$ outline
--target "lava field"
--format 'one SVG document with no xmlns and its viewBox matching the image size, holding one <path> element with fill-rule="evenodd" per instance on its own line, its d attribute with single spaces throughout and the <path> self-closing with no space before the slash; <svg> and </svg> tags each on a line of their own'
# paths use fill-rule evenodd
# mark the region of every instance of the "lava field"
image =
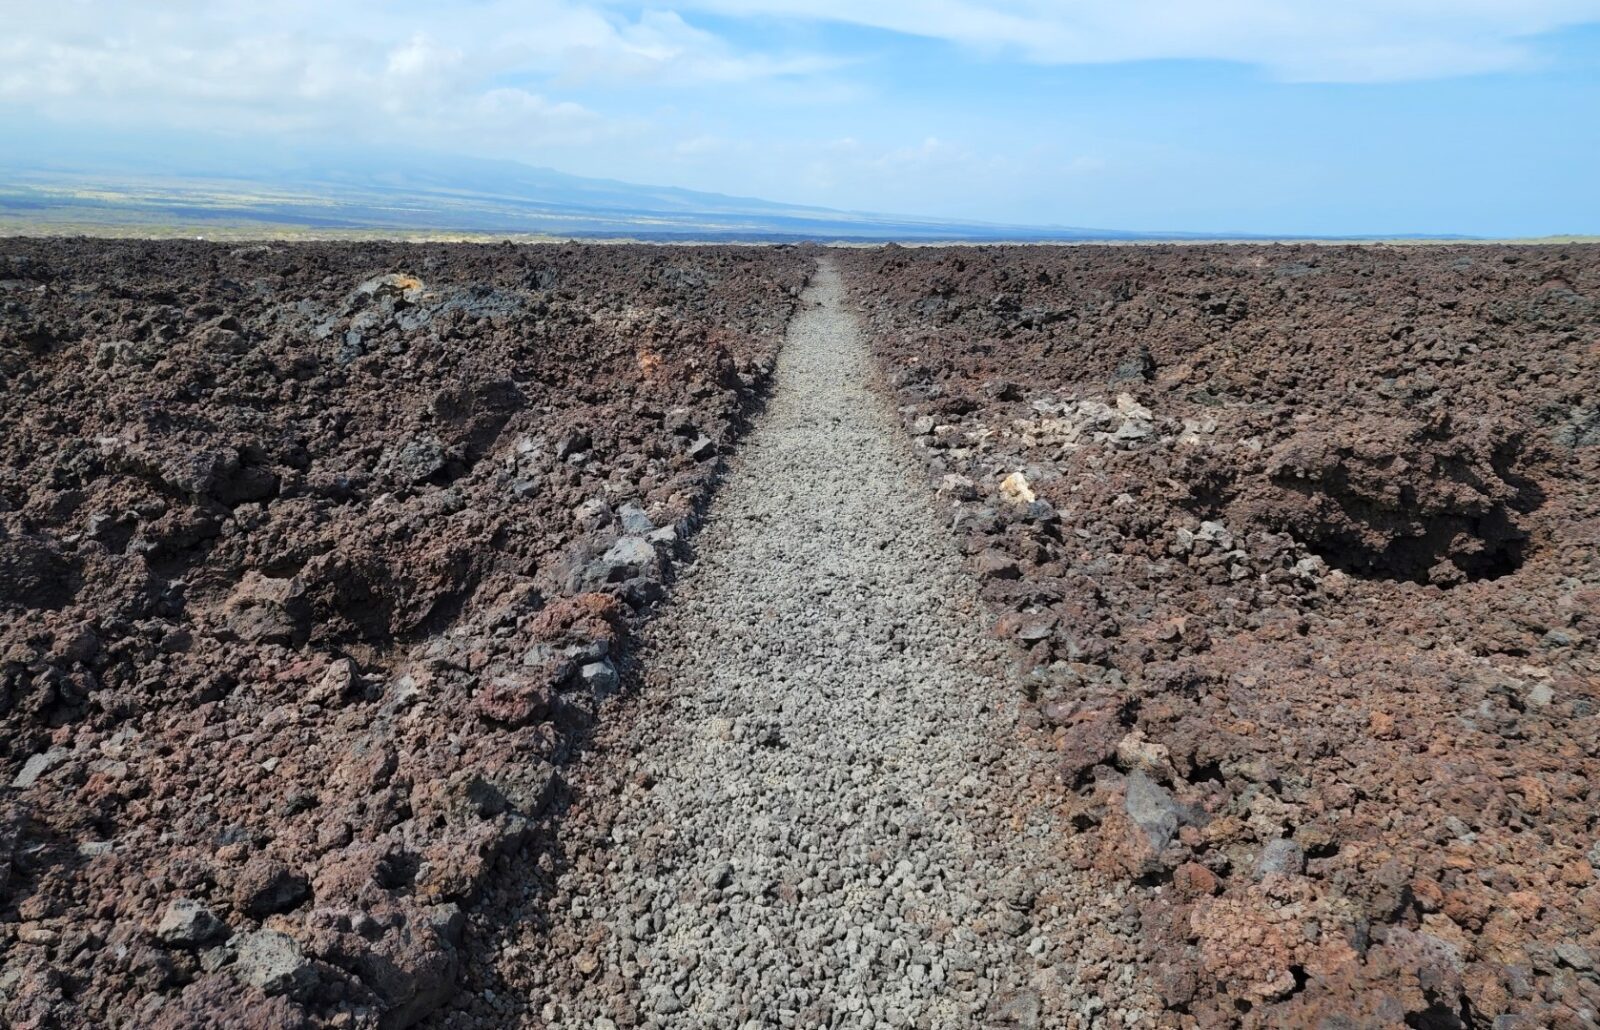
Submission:
<svg viewBox="0 0 1600 1030">
<path fill-rule="evenodd" d="M 1155 971 L 1169 1019 L 1193 1026 L 1592 1027 L 1600 952 L 1600 629 L 1600 250 L 1590 247 L 1346 247 L 1256 246 L 898 249 L 846 252 L 844 259 L 871 343 L 997 617 L 992 631 L 1026 652 L 1026 737 L 1056 761 L 1081 863 L 1141 885 L 1141 961 Z"/>
<path fill-rule="evenodd" d="M 533 836 L 598 700 L 617 687 L 619 648 L 638 610 L 660 597 L 670 561 L 753 406 L 813 259 L 790 249 L 320 245 L 231 248 L 214 245 L 11 240 L 0 244 L 0 746 L 5 788 L 0 818 L 0 1011 L 10 1026 L 292 1026 L 384 1012 L 385 1026 L 409 1025 L 453 990 L 463 917 L 487 878 Z"/>
<path fill-rule="evenodd" d="M 1024 698 L 1012 746 L 1034 754 L 1065 826 L 1057 844 L 1072 867 L 1129 892 L 1131 963 L 1156 986 L 1159 1027 L 1580 1028 L 1600 1018 L 1600 247 L 1577 246 L 655 247 L 624 245 L 278 244 L 0 239 L 0 1022 L 19 1027 L 404 1027 L 441 1019 L 512 878 L 553 838 L 588 740 L 616 696 L 650 688 L 628 641 L 665 600 L 707 505 L 765 399 L 778 349 L 820 257 L 837 265 L 877 372 L 982 596 Z M 1116 998 L 1125 981 L 1077 972 L 1062 988 Z M 1016 1004 L 983 1026 L 1034 1026 Z"/>
</svg>

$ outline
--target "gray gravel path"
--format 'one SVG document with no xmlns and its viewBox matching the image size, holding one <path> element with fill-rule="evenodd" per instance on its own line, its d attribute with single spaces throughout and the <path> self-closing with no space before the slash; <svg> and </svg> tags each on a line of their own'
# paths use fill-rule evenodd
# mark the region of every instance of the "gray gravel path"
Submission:
<svg viewBox="0 0 1600 1030">
<path fill-rule="evenodd" d="M 738 458 L 698 540 L 699 557 L 641 643 L 645 693 L 580 780 L 570 867 L 561 874 L 544 913 L 510 949 L 537 1022 L 554 1028 L 937 1027 L 1081 1025 L 1104 1007 L 1096 993 L 1125 998 L 1139 991 L 1130 971 L 1089 939 L 1130 919 L 1120 894 L 1097 889 L 1056 858 L 1061 833 L 1047 801 L 1030 802 L 1038 771 L 1010 740 L 1014 689 L 955 545 L 893 417 L 870 387 L 872 368 L 831 264 L 824 261 L 782 351 L 772 403 Z"/>
</svg>

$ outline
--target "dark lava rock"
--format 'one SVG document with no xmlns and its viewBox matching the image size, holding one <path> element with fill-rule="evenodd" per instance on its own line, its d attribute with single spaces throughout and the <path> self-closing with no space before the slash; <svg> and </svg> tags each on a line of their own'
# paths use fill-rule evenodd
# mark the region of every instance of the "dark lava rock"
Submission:
<svg viewBox="0 0 1600 1030">
<path fill-rule="evenodd" d="M 1078 833 L 1063 842 L 1079 864 L 1131 878 L 1142 916 L 1141 947 L 1160 957 L 1157 984 L 1176 1026 L 1587 1026 L 1597 1008 L 1593 981 L 1554 950 L 1569 942 L 1594 955 L 1600 914 L 1592 811 L 1600 757 L 1582 745 L 1600 731 L 1600 464 L 1594 398 L 1600 395 L 1600 247 L 1427 247 L 1204 246 L 852 250 L 838 256 L 882 369 L 953 513 L 1002 638 L 1016 641 L 1037 703 L 1025 707 L 1022 734 L 1055 760 Z M 1002 477 L 1024 468 L 1031 493 L 1058 513 L 1044 525 Z"/>
<path fill-rule="evenodd" d="M 16 784 L 0 809 L 1 940 L 6 951 L 0 1022 L 46 1026 L 402 1026 L 447 1003 L 465 960 L 457 903 L 487 932 L 515 903 L 492 888 L 555 841 L 559 764 L 573 759 L 647 598 L 659 596 L 669 555 L 649 540 L 655 525 L 688 526 L 708 494 L 718 446 L 745 427 L 814 257 L 798 248 L 296 244 L 238 248 L 196 241 L 0 240 L 0 281 L 25 275 L 27 290 L 0 293 L 0 784 Z M 615 544 L 619 527 L 630 541 L 587 587 L 561 565 L 579 554 L 578 573 Z M 617 518 L 582 513 L 586 500 L 634 498 Z M 11 935 L 17 910 L 50 915 L 22 941 Z"/>
<path fill-rule="evenodd" d="M 235 881 L 234 894 L 235 903 L 246 914 L 258 919 L 272 914 L 290 911 L 298 906 L 310 896 L 309 882 L 306 877 L 289 869 L 280 862 L 262 856 L 249 861 Z"/>
</svg>

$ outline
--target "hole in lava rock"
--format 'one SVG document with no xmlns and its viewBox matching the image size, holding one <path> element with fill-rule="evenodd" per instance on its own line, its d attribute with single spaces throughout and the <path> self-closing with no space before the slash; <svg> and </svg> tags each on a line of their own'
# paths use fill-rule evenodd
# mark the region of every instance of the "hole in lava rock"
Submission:
<svg viewBox="0 0 1600 1030">
<path fill-rule="evenodd" d="M 420 871 L 422 862 L 421 857 L 413 852 L 397 851 L 383 856 L 377 867 L 375 879 L 380 886 L 388 890 L 397 891 L 411 886 Z"/>
<path fill-rule="evenodd" d="M 1521 472 L 1524 450 L 1520 433 L 1489 423 L 1457 429 L 1444 417 L 1428 424 L 1398 419 L 1368 419 L 1333 431 L 1302 431 L 1275 450 L 1268 462 L 1269 489 L 1252 505 L 1261 522 L 1288 532 L 1335 569 L 1363 578 L 1449 586 L 1508 575 L 1520 568 L 1530 552 L 1529 536 L 1520 518 L 1536 509 L 1544 498 L 1537 485 Z"/>
<path fill-rule="evenodd" d="M 1335 857 L 1340 853 L 1340 845 L 1337 841 L 1330 840 L 1307 844 L 1304 855 L 1309 859 L 1325 859 Z"/>
<path fill-rule="evenodd" d="M 1343 534 L 1329 534 L 1332 539 L 1313 534 L 1303 541 L 1331 567 L 1360 578 L 1412 582 L 1450 587 L 1467 582 L 1497 579 L 1517 571 L 1527 558 L 1528 540 L 1509 519 L 1469 520 L 1442 517 L 1423 520 L 1424 529 L 1420 535 L 1395 538 L 1383 549 L 1374 549 Z"/>
<path fill-rule="evenodd" d="M 1213 759 L 1203 762 L 1196 761 L 1184 775 L 1184 779 L 1191 784 L 1199 784 L 1210 781 L 1221 783 L 1225 782 L 1218 759 Z"/>
<path fill-rule="evenodd" d="M 1405 1026 L 1419 1030 L 1460 1030 L 1469 1024 L 1464 1023 L 1458 1012 L 1442 1002 L 1436 1001 L 1424 1010 L 1407 1014 L 1405 1018 Z"/>
</svg>

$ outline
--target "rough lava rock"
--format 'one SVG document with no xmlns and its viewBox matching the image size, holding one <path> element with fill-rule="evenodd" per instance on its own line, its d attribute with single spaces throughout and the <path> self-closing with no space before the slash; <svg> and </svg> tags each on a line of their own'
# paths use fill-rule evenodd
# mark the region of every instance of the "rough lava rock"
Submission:
<svg viewBox="0 0 1600 1030">
<path fill-rule="evenodd" d="M 556 832 L 561 778 L 603 693 L 615 689 L 629 633 L 669 578 L 678 532 L 689 530 L 762 389 L 813 256 L 796 248 L 275 244 L 243 248 L 196 242 L 2 239 L 0 251 L 0 785 L 0 1023 L 18 1026 L 409 1026 L 454 991 L 468 912 L 485 927 L 504 914 L 478 907 L 486 880 Z M 610 553 L 609 572 L 586 585 L 570 574 Z"/>
<path fill-rule="evenodd" d="M 1030 686 L 1023 735 L 1058 758 L 1062 796 L 1081 832 L 1067 843 L 1083 863 L 1129 878 L 1142 894 L 1140 963 L 1157 970 L 1172 1026 L 1589 1027 L 1600 1018 L 1600 980 L 1585 959 L 1600 947 L 1600 859 L 1594 816 L 1600 754 L 1600 463 L 1594 398 L 1600 395 L 1600 249 L 1593 246 L 1244 246 L 879 249 L 840 253 L 889 388 L 983 580 L 997 635 L 1014 643 Z"/>
</svg>

